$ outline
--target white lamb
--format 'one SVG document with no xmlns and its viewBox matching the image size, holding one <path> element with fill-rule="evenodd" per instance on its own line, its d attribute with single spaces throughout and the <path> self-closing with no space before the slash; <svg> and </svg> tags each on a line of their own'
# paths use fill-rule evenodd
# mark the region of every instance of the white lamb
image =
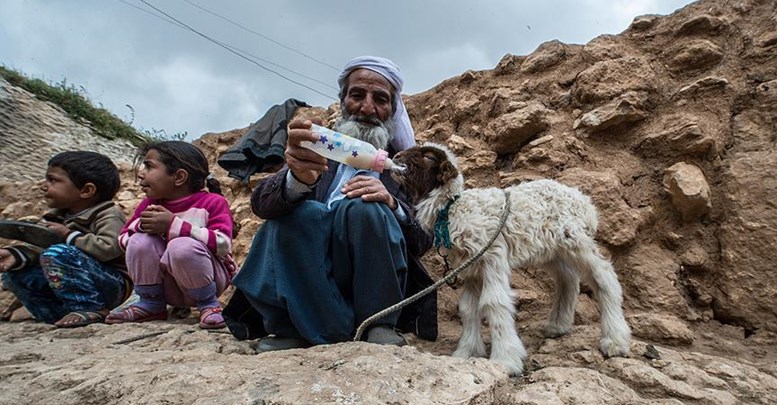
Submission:
<svg viewBox="0 0 777 405">
<path fill-rule="evenodd" d="M 483 256 L 462 273 L 463 292 L 458 304 L 463 330 L 454 357 L 486 356 L 486 348 L 481 335 L 481 320 L 485 317 L 491 328 L 491 360 L 506 365 L 511 375 L 521 375 L 527 353 L 515 329 L 515 294 L 510 287 L 510 269 L 541 265 L 551 271 L 556 281 L 555 301 L 543 332 L 546 337 L 556 337 L 566 334 L 573 325 L 575 306 L 581 280 L 591 287 L 600 304 L 602 336 L 600 342 L 600 350 L 606 357 L 628 355 L 630 347 L 630 329 L 623 316 L 621 288 L 611 263 L 602 256 L 594 239 L 597 227 L 597 211 L 590 199 L 578 190 L 551 180 L 536 180 L 508 188 L 510 194 L 511 212 L 499 236 Z M 499 226 L 505 202 L 504 190 L 496 188 L 466 190 L 455 155 L 443 145 L 427 143 L 401 152 L 395 156 L 394 162 L 405 165 L 407 170 L 393 174 L 409 193 L 416 207 L 418 220 L 429 232 L 433 231 L 438 213 L 456 196 L 460 196 L 450 207 L 448 228 L 452 246 L 449 252 L 450 267 L 454 268 L 482 250 Z"/>
</svg>

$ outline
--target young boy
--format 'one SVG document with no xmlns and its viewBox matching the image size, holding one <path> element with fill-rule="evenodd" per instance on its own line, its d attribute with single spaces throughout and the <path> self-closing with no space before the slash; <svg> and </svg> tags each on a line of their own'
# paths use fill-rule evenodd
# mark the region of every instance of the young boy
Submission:
<svg viewBox="0 0 777 405">
<path fill-rule="evenodd" d="M 125 222 L 125 217 L 112 201 L 120 186 L 119 170 L 108 157 L 95 152 L 71 151 L 58 154 L 49 161 L 44 183 L 41 187 L 48 206 L 53 209 L 43 216 L 42 223 L 51 231 L 61 236 L 64 242 L 43 249 L 28 245 L 17 245 L 0 249 L 0 271 L 5 287 L 11 290 L 36 319 L 62 327 L 76 327 L 104 321 L 109 310 L 121 304 L 132 290 L 123 255 L 117 238 Z"/>
</svg>

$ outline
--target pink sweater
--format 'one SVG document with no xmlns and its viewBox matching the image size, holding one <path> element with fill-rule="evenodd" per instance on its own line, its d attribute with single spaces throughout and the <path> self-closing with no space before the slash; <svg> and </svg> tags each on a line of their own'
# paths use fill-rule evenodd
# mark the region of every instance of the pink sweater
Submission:
<svg viewBox="0 0 777 405">
<path fill-rule="evenodd" d="M 133 215 L 125 225 L 119 236 L 119 244 L 125 251 L 129 238 L 135 233 L 141 232 L 140 227 L 140 214 L 150 205 L 160 205 L 174 214 L 174 218 L 164 239 L 168 241 L 178 237 L 190 237 L 205 244 L 210 251 L 225 265 L 231 276 L 236 272 L 237 266 L 231 254 L 233 223 L 228 203 L 224 197 L 218 194 L 200 191 L 173 201 L 159 201 L 146 198 L 141 201 Z"/>
</svg>

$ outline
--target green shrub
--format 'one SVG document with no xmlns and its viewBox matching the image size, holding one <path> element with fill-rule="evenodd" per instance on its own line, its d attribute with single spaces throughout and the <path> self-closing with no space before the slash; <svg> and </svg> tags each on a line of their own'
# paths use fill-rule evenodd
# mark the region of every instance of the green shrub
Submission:
<svg viewBox="0 0 777 405">
<path fill-rule="evenodd" d="M 139 145 L 147 141 L 148 137 L 105 109 L 96 107 L 91 102 L 85 95 L 86 91 L 83 87 L 79 88 L 72 84 L 68 84 L 64 78 L 61 83 L 53 84 L 46 83 L 42 80 L 29 78 L 20 73 L 0 65 L 0 76 L 13 85 L 27 90 L 41 100 L 49 101 L 60 106 L 75 121 L 90 126 L 96 134 L 108 139 L 124 139 L 135 145 Z"/>
</svg>

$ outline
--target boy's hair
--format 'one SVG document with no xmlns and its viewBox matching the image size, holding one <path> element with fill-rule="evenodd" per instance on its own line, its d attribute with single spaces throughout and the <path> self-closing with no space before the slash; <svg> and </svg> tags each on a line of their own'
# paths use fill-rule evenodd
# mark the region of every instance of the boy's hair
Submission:
<svg viewBox="0 0 777 405">
<path fill-rule="evenodd" d="M 99 153 L 86 151 L 68 151 L 57 154 L 48 161 L 48 167 L 57 167 L 66 172 L 72 183 L 79 189 L 83 188 L 87 183 L 95 184 L 98 203 L 111 200 L 116 194 L 120 187 L 120 178 L 118 169 L 111 159 L 106 156 Z"/>
<path fill-rule="evenodd" d="M 200 149 L 194 145 L 190 143 L 182 141 L 164 141 L 162 142 L 154 142 L 148 143 L 138 149 L 135 159 L 135 170 L 139 167 L 147 153 L 152 150 L 156 150 L 160 156 L 161 162 L 165 165 L 167 173 L 170 175 L 174 174 L 176 170 L 183 169 L 188 173 L 188 181 L 187 186 L 191 192 L 196 192 L 207 186 L 208 190 L 215 193 L 222 194 L 219 182 L 211 176 L 210 177 L 208 160 Z"/>
</svg>

